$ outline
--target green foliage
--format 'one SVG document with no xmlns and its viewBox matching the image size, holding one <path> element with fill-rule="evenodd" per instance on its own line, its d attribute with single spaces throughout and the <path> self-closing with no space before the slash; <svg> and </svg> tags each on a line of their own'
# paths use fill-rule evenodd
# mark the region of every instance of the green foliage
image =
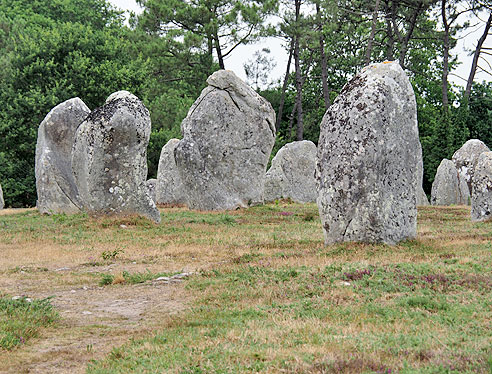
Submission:
<svg viewBox="0 0 492 374">
<path fill-rule="evenodd" d="M 131 284 L 137 284 L 142 283 L 156 279 L 160 277 L 169 277 L 177 273 L 162 272 L 158 273 L 153 273 L 149 271 L 141 272 L 131 273 L 127 271 L 123 271 L 121 275 L 123 279 L 119 279 L 118 283 Z M 103 286 L 110 285 L 117 282 L 115 281 L 119 278 L 112 275 L 114 274 L 102 273 L 99 282 L 99 286 Z"/>
<path fill-rule="evenodd" d="M 123 26 L 120 14 L 112 9 L 104 0 L 84 0 L 76 3 L 64 0 L 58 0 L 56 6 L 46 6 L 45 2 L 17 0 L 12 3 L 0 2 L 1 25 L 0 42 L 0 102 L 5 103 L 0 108 L 0 177 L 7 206 L 31 206 L 35 204 L 34 155 L 38 125 L 52 107 L 72 97 L 79 96 L 92 108 L 101 105 L 109 94 L 125 88 L 140 96 L 143 79 L 147 76 L 147 61 L 132 53 L 133 48 L 128 36 L 129 30 Z"/>
<path fill-rule="evenodd" d="M 473 85 L 468 106 L 468 114 L 466 121 L 470 134 L 470 138 L 479 139 L 483 141 L 490 149 L 492 146 L 492 82 L 477 83 Z"/>
<path fill-rule="evenodd" d="M 7 350 L 11 350 L 25 343 L 30 339 L 38 336 L 41 328 L 51 325 L 58 319 L 58 315 L 51 304 L 51 299 L 49 298 L 38 300 L 31 300 L 25 297 L 14 300 L 3 296 L 0 300 L 0 349 Z"/>
<path fill-rule="evenodd" d="M 110 274 L 103 274 L 102 273 L 101 278 L 98 284 L 100 285 L 98 286 L 103 286 L 112 284 L 114 279 L 114 275 Z"/>
<path fill-rule="evenodd" d="M 101 254 L 102 259 L 105 261 L 111 261 L 115 260 L 118 255 L 122 253 L 124 253 L 124 251 L 120 249 L 115 249 L 117 250 L 109 251 L 103 251 Z"/>
</svg>

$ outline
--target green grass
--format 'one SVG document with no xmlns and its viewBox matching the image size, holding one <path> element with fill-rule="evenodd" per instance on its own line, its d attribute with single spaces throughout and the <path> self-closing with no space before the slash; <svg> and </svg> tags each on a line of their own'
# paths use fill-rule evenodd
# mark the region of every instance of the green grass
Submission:
<svg viewBox="0 0 492 374">
<path fill-rule="evenodd" d="M 185 282 L 189 309 L 165 319 L 156 331 L 144 338 L 131 340 L 104 358 L 89 364 L 88 373 L 393 373 L 492 373 L 492 223 L 471 223 L 468 209 L 461 207 L 419 209 L 419 235 L 417 240 L 407 241 L 395 246 L 353 243 L 325 246 L 316 206 L 280 203 L 225 213 L 195 212 L 184 209 L 164 209 L 160 226 L 138 218 L 93 220 L 83 215 L 68 217 L 47 217 L 31 212 L 13 217 L 0 217 L 0 235 L 13 242 L 30 243 L 34 241 L 81 251 L 80 262 L 85 261 L 85 253 L 98 260 L 115 261 L 120 270 L 131 268 L 133 263 L 150 265 L 152 271 L 124 271 L 115 275 L 95 273 L 91 281 L 107 284 L 125 283 L 129 285 L 171 275 L 178 269 L 190 268 L 197 272 Z M 30 264 L 28 275 L 44 274 L 36 264 Z M 82 263 L 77 272 L 91 267 Z M 15 271 L 28 268 L 9 265 Z M 171 271 L 161 274 L 163 267 Z"/>
<path fill-rule="evenodd" d="M 249 251 L 225 264 L 206 269 L 187 281 L 187 288 L 196 296 L 190 311 L 171 320 L 162 330 L 147 338 L 134 341 L 113 351 L 106 359 L 92 363 L 87 370 L 90 374 L 113 373 L 281 373 L 492 373 L 492 250 L 490 225 L 471 223 L 463 208 L 436 209 L 428 207 L 420 213 L 419 224 L 428 237 L 394 246 L 346 243 L 326 247 L 312 234 L 313 226 L 319 229 L 319 221 L 312 222 L 310 208 L 293 205 L 285 207 L 269 206 L 250 209 L 247 216 L 234 218 L 250 233 Z M 254 218 L 272 226 L 270 239 L 260 238 Z"/>
<path fill-rule="evenodd" d="M 110 285 L 116 283 L 133 284 L 137 284 L 142 283 L 156 279 L 160 277 L 170 277 L 177 273 L 163 272 L 157 273 L 153 273 L 149 271 L 143 272 L 139 272 L 131 273 L 127 271 L 122 271 L 121 275 L 117 275 L 106 273 L 100 274 L 101 278 L 99 282 L 99 286 Z"/>
<path fill-rule="evenodd" d="M 30 339 L 38 336 L 40 330 L 44 327 L 52 325 L 58 319 L 58 315 L 50 303 L 50 299 L 34 300 L 30 301 L 25 298 L 21 298 L 16 300 L 3 296 L 0 300 L 0 348 L 4 350 L 11 350 L 20 345 L 24 344 Z"/>
</svg>

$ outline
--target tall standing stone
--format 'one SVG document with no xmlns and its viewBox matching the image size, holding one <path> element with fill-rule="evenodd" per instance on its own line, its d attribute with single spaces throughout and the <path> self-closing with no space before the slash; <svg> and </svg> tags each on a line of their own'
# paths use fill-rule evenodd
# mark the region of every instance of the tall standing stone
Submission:
<svg viewBox="0 0 492 374">
<path fill-rule="evenodd" d="M 472 195 L 472 188 L 474 172 L 479 156 L 483 153 L 491 150 L 481 141 L 477 139 L 471 139 L 466 142 L 462 147 L 453 154 L 452 159 L 457 169 L 466 181 L 469 190 L 469 194 Z"/>
<path fill-rule="evenodd" d="M 316 183 L 314 176 L 317 150 L 316 145 L 310 141 L 304 140 L 286 144 L 276 154 L 272 161 L 271 166 L 266 175 L 264 197 L 266 202 L 273 201 L 280 198 L 289 198 L 296 202 L 304 203 L 316 201 L 317 196 Z"/>
<path fill-rule="evenodd" d="M 158 204 L 185 204 L 186 200 L 185 189 L 175 161 L 174 153 L 175 149 L 180 141 L 179 139 L 172 139 L 162 148 L 160 156 L 157 175 L 156 200 Z"/>
<path fill-rule="evenodd" d="M 326 244 L 345 241 L 396 243 L 403 240 L 415 238 L 417 222 L 416 195 L 418 174 L 418 163 L 421 158 L 421 147 L 418 135 L 416 102 L 412 86 L 398 62 L 387 62 L 368 66 L 347 84 L 323 118 L 318 148 L 316 174 L 318 193 L 318 205 L 324 232 Z"/>
<path fill-rule="evenodd" d="M 472 194 L 472 204 L 471 217 L 473 221 L 481 221 L 490 220 L 492 217 L 492 152 L 483 152 L 479 157 L 475 166 L 472 182 L 473 193 Z"/>
<path fill-rule="evenodd" d="M 208 85 L 190 109 L 181 126 L 183 138 L 175 148 L 175 159 L 185 190 L 188 206 L 193 209 L 204 210 L 228 210 L 263 203 L 263 193 L 266 168 L 275 139 L 275 112 L 270 104 L 242 81 L 232 71 L 220 70 L 211 75 L 207 80 Z"/>
<path fill-rule="evenodd" d="M 81 122 L 90 114 L 90 110 L 81 99 L 77 97 L 66 101 L 53 108 L 42 121 L 38 129 L 38 135 L 36 149 L 35 169 L 37 196 L 37 207 L 40 212 L 49 214 L 56 213 L 75 213 L 79 211 L 80 205 L 78 194 L 71 167 L 71 154 L 75 133 Z"/>
<path fill-rule="evenodd" d="M 126 91 L 119 91 L 111 95 L 103 106 L 94 110 L 89 116 L 79 127 L 76 133 L 72 154 L 72 167 L 80 198 L 84 210 L 91 214 L 140 215 L 160 223 L 160 214 L 148 192 L 146 184 L 147 172 L 147 147 L 149 140 L 151 128 L 150 116 L 148 111 L 141 101 L 135 96 Z"/>
<path fill-rule="evenodd" d="M 465 205 L 469 204 L 470 196 L 467 184 L 463 176 L 457 170 L 454 163 L 447 159 L 443 159 L 440 164 L 437 170 L 434 181 L 432 185 L 431 200 L 431 205 L 441 205 L 445 206 L 450 205 Z"/>
<path fill-rule="evenodd" d="M 4 201 L 2 188 L 0 184 L 0 209 L 3 209 L 5 205 Z"/>
</svg>

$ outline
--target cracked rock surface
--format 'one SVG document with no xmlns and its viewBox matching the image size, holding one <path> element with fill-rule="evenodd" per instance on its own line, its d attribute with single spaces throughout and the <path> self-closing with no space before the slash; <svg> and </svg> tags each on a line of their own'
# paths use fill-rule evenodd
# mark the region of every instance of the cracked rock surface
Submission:
<svg viewBox="0 0 492 374">
<path fill-rule="evenodd" d="M 367 66 L 344 87 L 341 93 L 326 113 L 322 121 L 317 157 L 316 174 L 318 193 L 318 205 L 326 244 L 349 241 L 393 244 L 416 237 L 417 220 L 416 197 L 418 177 L 418 164 L 421 159 L 421 147 L 418 136 L 416 101 L 412 87 L 406 75 L 396 61 Z"/>
<path fill-rule="evenodd" d="M 151 129 L 150 115 L 143 103 L 135 96 L 126 91 L 118 91 L 110 96 L 102 107 L 95 109 L 79 127 L 76 132 L 72 155 L 72 167 L 83 210 L 94 215 L 104 214 L 117 215 L 140 215 L 148 218 L 156 222 L 160 222 L 160 215 L 154 202 L 148 192 L 146 183 L 147 175 L 147 150 Z"/>
<path fill-rule="evenodd" d="M 481 153 L 476 163 L 472 183 L 473 192 L 471 200 L 472 200 L 472 204 L 471 217 L 473 221 L 481 221 L 490 220 L 492 217 L 492 152 L 487 152 Z"/>
<path fill-rule="evenodd" d="M 183 183 L 176 164 L 174 155 L 175 149 L 180 141 L 179 139 L 172 139 L 162 148 L 160 156 L 157 175 L 156 196 L 156 200 L 158 204 L 186 204 L 186 197 Z"/>
<path fill-rule="evenodd" d="M 38 135 L 36 149 L 35 169 L 37 196 L 37 207 L 40 212 L 49 214 L 56 213 L 77 213 L 80 207 L 77 188 L 73 175 L 71 165 L 71 152 L 75 134 L 78 127 L 90 113 L 89 107 L 79 98 L 73 98 L 58 105 L 51 110 L 41 123 L 38 129 Z"/>
<path fill-rule="evenodd" d="M 317 147 L 312 141 L 303 140 L 286 144 L 276 154 L 272 161 L 271 166 L 266 175 L 265 187 L 265 191 L 264 195 L 265 201 L 270 202 L 282 198 L 289 198 L 296 202 L 304 203 L 311 202 L 315 202 L 317 197 L 316 182 L 314 177 Z"/>
<path fill-rule="evenodd" d="M 202 92 L 189 111 L 181 126 L 183 138 L 175 149 L 175 159 L 184 188 L 189 208 L 200 210 L 229 210 L 263 203 L 263 193 L 266 168 L 275 139 L 275 113 L 270 103 L 259 95 L 242 81 L 232 71 L 218 70 L 207 79 L 208 86 Z"/>
<path fill-rule="evenodd" d="M 483 153 L 491 150 L 481 141 L 477 139 L 470 139 L 458 150 L 453 154 L 452 159 L 457 169 L 465 180 L 467 184 L 469 190 L 469 194 L 472 195 L 472 188 L 474 172 L 479 156 Z"/>
<path fill-rule="evenodd" d="M 447 159 L 443 159 L 438 167 L 434 181 L 432 185 L 431 200 L 431 205 L 440 205 L 444 206 L 451 205 L 469 205 L 470 196 L 467 184 L 463 176 L 457 170 L 454 163 Z"/>
</svg>

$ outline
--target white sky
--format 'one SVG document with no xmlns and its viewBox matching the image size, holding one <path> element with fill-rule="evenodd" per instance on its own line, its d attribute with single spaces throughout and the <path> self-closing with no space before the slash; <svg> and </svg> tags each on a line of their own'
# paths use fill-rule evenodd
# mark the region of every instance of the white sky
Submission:
<svg viewBox="0 0 492 374">
<path fill-rule="evenodd" d="M 237 47 L 225 61 L 226 68 L 233 71 L 244 80 L 246 80 L 243 64 L 248 61 L 257 50 L 267 47 L 271 50 L 270 57 L 274 58 L 276 65 L 271 73 L 270 80 L 275 81 L 284 76 L 287 62 L 287 53 L 280 40 L 273 38 L 263 39 L 263 42 Z M 479 27 L 474 27 L 472 33 L 469 29 L 467 33 L 460 36 L 464 38 L 458 41 L 458 45 L 453 51 L 453 53 L 458 53 L 460 65 L 449 78 L 453 83 L 464 86 L 468 77 L 473 57 L 470 53 L 470 50 L 474 50 L 477 41 L 483 31 L 483 24 Z M 120 9 L 132 11 L 138 14 L 142 11 L 135 0 L 108 0 L 113 4 Z M 475 81 L 492 81 L 492 75 L 477 71 L 475 77 Z M 492 70 L 483 60 L 479 62 L 480 66 L 492 73 Z M 492 36 L 489 36 L 484 46 L 488 47 L 492 47 Z M 481 55 L 487 57 L 487 61 L 492 65 L 492 56 Z M 459 76 L 464 79 L 456 77 Z"/>
</svg>

